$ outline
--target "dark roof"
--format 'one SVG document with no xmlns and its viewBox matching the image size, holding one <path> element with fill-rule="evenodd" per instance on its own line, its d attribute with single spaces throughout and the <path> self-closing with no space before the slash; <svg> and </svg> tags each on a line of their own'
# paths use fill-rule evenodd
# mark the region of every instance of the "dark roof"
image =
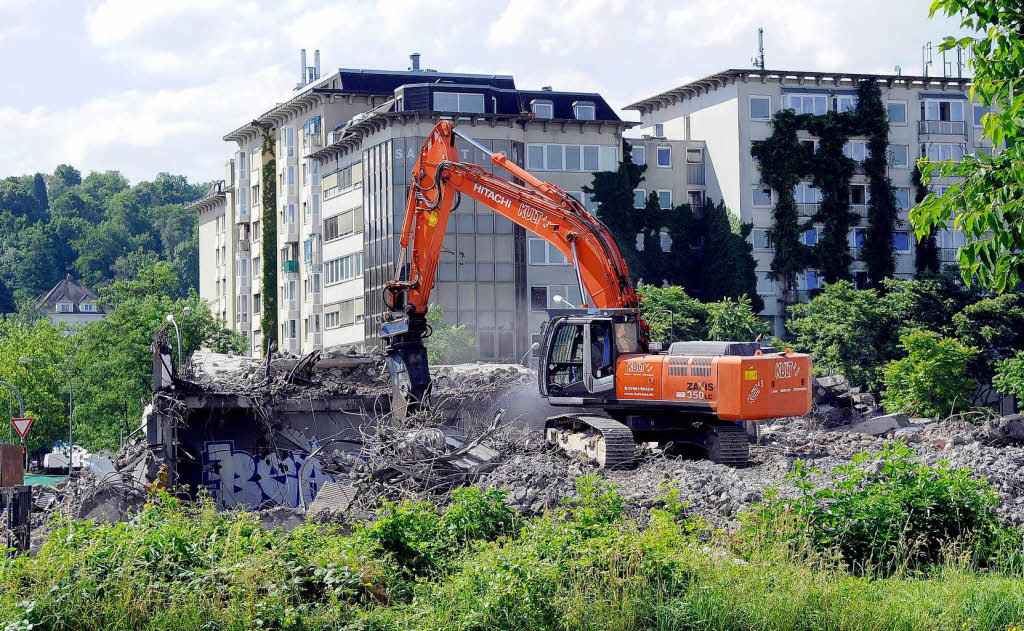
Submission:
<svg viewBox="0 0 1024 631">
<path fill-rule="evenodd" d="M 423 84 L 404 84 L 399 92 L 403 99 L 402 111 L 434 111 L 432 95 L 441 92 L 475 93 L 484 95 L 484 114 L 508 114 L 515 115 L 532 112 L 531 103 L 535 100 L 547 100 L 553 104 L 553 120 L 575 120 L 574 104 L 581 102 L 592 103 L 595 107 L 595 121 L 621 121 L 618 116 L 600 94 L 592 93 L 521 90 L 497 88 L 487 85 L 468 83 Z"/>
<path fill-rule="evenodd" d="M 79 302 L 90 302 L 96 304 L 96 311 L 87 313 L 105 313 L 104 309 L 98 302 L 99 298 L 96 294 L 82 284 L 69 274 L 49 291 L 37 297 L 36 304 L 44 308 L 47 313 L 58 313 L 55 305 L 60 302 L 73 302 L 73 313 L 83 313 L 79 308 Z"/>
<path fill-rule="evenodd" d="M 339 70 L 340 83 L 339 88 L 344 93 L 392 94 L 400 86 L 415 83 L 469 83 L 507 89 L 515 89 L 514 78 L 509 75 L 496 75 L 453 73 L 444 73 L 433 71 L 396 71 L 361 69 L 343 69 Z"/>
</svg>

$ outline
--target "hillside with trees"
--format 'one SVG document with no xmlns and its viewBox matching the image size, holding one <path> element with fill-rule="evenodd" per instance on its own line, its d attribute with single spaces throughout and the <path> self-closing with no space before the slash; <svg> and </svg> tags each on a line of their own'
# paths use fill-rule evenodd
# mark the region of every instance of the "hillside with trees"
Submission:
<svg viewBox="0 0 1024 631">
<path fill-rule="evenodd" d="M 201 197 L 210 185 L 206 183 L 190 183 L 184 176 L 162 173 L 152 180 L 132 184 L 118 171 L 93 172 L 84 177 L 72 166 L 61 164 L 51 173 L 9 177 L 0 182 L 0 314 L 13 312 L 50 288 L 69 271 L 94 291 L 116 280 L 134 279 L 144 266 L 159 261 L 169 262 L 180 280 L 179 298 L 198 287 L 198 244 L 195 213 L 185 210 L 186 204 Z"/>
</svg>

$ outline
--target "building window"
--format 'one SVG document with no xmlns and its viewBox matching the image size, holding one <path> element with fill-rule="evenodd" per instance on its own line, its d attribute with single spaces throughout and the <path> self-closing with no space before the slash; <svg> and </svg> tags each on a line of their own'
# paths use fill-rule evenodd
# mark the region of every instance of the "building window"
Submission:
<svg viewBox="0 0 1024 631">
<path fill-rule="evenodd" d="M 853 111 L 856 107 L 857 101 L 857 97 L 853 95 L 847 95 L 843 96 L 836 96 L 833 100 L 833 110 L 840 113 Z"/>
<path fill-rule="evenodd" d="M 770 296 L 776 294 L 776 286 L 775 281 L 769 278 L 767 272 L 757 272 L 757 286 L 756 290 L 760 296 Z"/>
<path fill-rule="evenodd" d="M 822 192 L 817 188 L 810 184 L 804 183 L 799 183 L 794 189 L 794 201 L 798 204 L 818 204 L 822 202 L 823 198 Z"/>
<path fill-rule="evenodd" d="M 788 108 L 793 110 L 797 114 L 807 114 L 824 115 L 827 109 L 827 98 L 823 95 L 788 95 Z"/>
<path fill-rule="evenodd" d="M 68 303 L 58 303 L 57 308 L 58 306 L 58 312 L 63 313 L 69 313 L 73 311 L 73 305 Z"/>
<path fill-rule="evenodd" d="M 863 248 L 866 237 L 867 231 L 865 228 L 857 228 L 851 231 L 851 238 L 850 246 L 858 249 Z"/>
<path fill-rule="evenodd" d="M 569 261 L 556 247 L 545 240 L 540 238 L 529 237 L 529 263 L 532 265 L 568 265 Z"/>
<path fill-rule="evenodd" d="M 890 145 L 888 151 L 889 165 L 890 167 L 909 168 L 909 145 Z"/>
<path fill-rule="evenodd" d="M 964 154 L 965 150 L 963 145 L 950 143 L 929 143 L 921 145 L 921 156 L 926 158 L 931 161 L 938 161 L 959 160 Z"/>
<path fill-rule="evenodd" d="M 347 236 L 351 234 L 358 233 L 363 231 L 363 215 L 361 206 L 343 212 L 337 215 L 324 219 L 323 226 L 323 235 L 324 241 L 329 241 Z"/>
<path fill-rule="evenodd" d="M 978 104 L 973 104 L 973 123 L 975 127 L 979 127 L 983 126 L 982 118 L 990 112 L 992 108 Z"/>
<path fill-rule="evenodd" d="M 848 141 L 844 144 L 843 151 L 843 155 L 858 162 L 862 162 L 870 156 L 870 152 L 865 141 Z"/>
<path fill-rule="evenodd" d="M 854 205 L 863 205 L 867 203 L 869 198 L 866 185 L 860 184 L 852 184 L 850 187 L 850 203 Z"/>
<path fill-rule="evenodd" d="M 653 136 L 659 138 L 665 137 L 664 130 L 664 126 L 661 122 L 653 126 Z"/>
<path fill-rule="evenodd" d="M 361 251 L 325 262 L 323 274 L 324 285 L 328 286 L 357 278 L 363 276 L 363 255 Z"/>
<path fill-rule="evenodd" d="M 639 209 L 646 207 L 646 189 L 633 189 L 633 204 L 634 208 Z"/>
<path fill-rule="evenodd" d="M 80 303 L 80 311 L 88 313 L 92 313 L 96 311 L 94 304 L 90 303 Z"/>
<path fill-rule="evenodd" d="M 807 270 L 804 275 L 804 288 L 809 291 L 821 289 L 823 285 L 820 273 L 815 270 Z"/>
<path fill-rule="evenodd" d="M 443 92 L 435 92 L 433 95 L 433 111 L 446 112 L 475 113 L 484 113 L 484 98 L 483 94 L 465 93 Z"/>
<path fill-rule="evenodd" d="M 533 100 L 531 104 L 531 108 L 537 118 L 549 119 L 553 118 L 553 103 L 548 100 Z"/>
<path fill-rule="evenodd" d="M 573 103 L 574 113 L 576 119 L 583 120 L 595 120 L 596 116 L 596 109 L 593 102 L 585 101 Z"/>
<path fill-rule="evenodd" d="M 771 188 L 756 187 L 752 189 L 753 195 L 753 206 L 758 207 L 771 207 L 772 203 L 772 192 Z"/>
<path fill-rule="evenodd" d="M 958 99 L 956 100 L 937 100 L 929 99 L 921 101 L 921 120 L 940 121 L 964 121 L 963 101 Z"/>
<path fill-rule="evenodd" d="M 646 147 L 635 145 L 631 147 L 631 154 L 633 163 L 637 165 L 646 165 Z"/>
<path fill-rule="evenodd" d="M 617 152 L 615 147 L 601 147 L 594 145 L 529 144 L 527 148 L 527 169 L 535 171 L 549 170 L 583 172 L 589 172 L 601 170 L 615 170 L 617 160 Z"/>
<path fill-rule="evenodd" d="M 755 229 L 751 232 L 753 248 L 757 250 L 772 250 L 771 231 L 768 229 Z"/>
<path fill-rule="evenodd" d="M 910 236 L 908 232 L 892 232 L 892 242 L 893 250 L 898 253 L 910 253 Z"/>
<path fill-rule="evenodd" d="M 751 96 L 749 104 L 750 114 L 750 119 L 755 120 L 766 121 L 770 119 L 771 114 L 770 101 L 770 97 L 764 96 Z"/>
<path fill-rule="evenodd" d="M 672 190 L 658 190 L 657 192 L 660 209 L 670 209 L 672 206 Z"/>
<path fill-rule="evenodd" d="M 905 187 L 898 187 L 894 189 L 897 209 L 905 211 L 910 209 L 910 189 Z"/>
<path fill-rule="evenodd" d="M 803 231 L 802 239 L 804 244 L 810 246 L 817 245 L 821 240 L 824 228 L 821 226 L 814 226 Z"/>
<path fill-rule="evenodd" d="M 702 150 L 699 148 L 686 148 L 686 162 L 689 164 L 699 164 L 703 162 L 702 155 Z"/>
<path fill-rule="evenodd" d="M 545 286 L 533 286 L 530 288 L 531 304 L 531 311 L 544 311 L 548 305 L 548 288 Z"/>
<path fill-rule="evenodd" d="M 892 125 L 907 125 L 907 103 L 904 101 L 888 101 L 886 105 L 889 122 Z"/>
<path fill-rule="evenodd" d="M 819 141 L 816 139 L 809 139 L 805 140 L 800 140 L 801 145 L 806 152 L 808 156 L 814 155 L 818 147 Z"/>
<path fill-rule="evenodd" d="M 657 149 L 657 167 L 671 167 L 672 157 L 672 148 L 669 146 L 659 146 Z"/>
</svg>

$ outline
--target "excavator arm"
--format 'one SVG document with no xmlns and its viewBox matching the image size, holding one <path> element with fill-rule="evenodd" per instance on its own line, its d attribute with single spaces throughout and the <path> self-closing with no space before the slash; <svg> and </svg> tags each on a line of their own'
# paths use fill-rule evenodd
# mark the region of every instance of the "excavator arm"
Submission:
<svg viewBox="0 0 1024 631">
<path fill-rule="evenodd" d="M 578 201 L 556 186 L 537 178 L 500 153 L 492 152 L 456 128 L 452 121 L 442 120 L 434 128 L 424 143 L 412 170 L 410 189 L 401 236 L 401 257 L 397 266 L 396 279 L 385 284 L 384 297 L 388 309 L 381 327 L 381 336 L 388 341 L 389 368 L 393 384 L 412 402 L 420 401 L 430 382 L 423 339 L 427 332 L 426 315 L 448 221 L 463 195 L 472 198 L 553 245 L 571 262 L 576 272 L 584 307 L 607 309 L 637 309 L 640 300 L 631 284 L 626 264 L 607 227 L 585 210 Z M 457 136 L 486 154 L 491 162 L 524 183 L 520 184 L 487 171 L 477 165 L 459 162 L 456 147 Z M 409 257 L 407 274 L 404 258 L 408 250 Z"/>
</svg>

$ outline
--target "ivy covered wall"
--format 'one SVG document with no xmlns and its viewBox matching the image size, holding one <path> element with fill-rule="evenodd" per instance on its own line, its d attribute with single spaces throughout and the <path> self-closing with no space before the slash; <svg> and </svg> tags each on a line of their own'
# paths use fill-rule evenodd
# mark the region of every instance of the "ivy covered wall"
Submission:
<svg viewBox="0 0 1024 631">
<path fill-rule="evenodd" d="M 892 233 L 898 222 L 895 194 L 887 170 L 889 129 L 886 110 L 876 80 L 864 80 L 858 84 L 858 100 L 855 109 L 845 112 L 827 111 L 824 115 L 798 114 L 789 109 L 782 109 L 773 116 L 771 137 L 753 143 L 751 153 L 759 162 L 762 182 L 772 188 L 776 194 L 771 231 L 774 253 L 769 277 L 783 285 L 783 303 L 788 293 L 795 289 L 798 275 L 810 268 L 820 269 L 825 283 L 850 279 L 853 259 L 848 236 L 859 220 L 850 203 L 850 181 L 860 165 L 842 153 L 845 145 L 852 136 L 866 136 L 869 154 L 862 166 L 867 177 L 870 201 L 867 207 L 867 227 L 860 256 L 866 265 L 870 285 L 879 286 L 883 278 L 892 276 L 895 262 L 892 246 Z M 797 185 L 807 180 L 821 192 L 822 199 L 815 213 L 801 217 L 793 193 Z M 806 246 L 801 234 L 816 225 L 823 226 L 821 237 L 814 246 Z M 801 129 L 817 139 L 817 147 L 810 151 L 798 136 Z"/>
<path fill-rule="evenodd" d="M 276 153 L 274 137 L 270 129 L 262 128 L 262 139 L 261 154 L 263 158 L 263 165 L 261 174 L 262 230 L 262 276 L 261 299 L 262 303 L 261 328 L 263 335 L 263 349 L 266 353 L 277 344 L 278 322 L 278 304 L 277 287 L 278 283 L 276 189 Z"/>
</svg>

